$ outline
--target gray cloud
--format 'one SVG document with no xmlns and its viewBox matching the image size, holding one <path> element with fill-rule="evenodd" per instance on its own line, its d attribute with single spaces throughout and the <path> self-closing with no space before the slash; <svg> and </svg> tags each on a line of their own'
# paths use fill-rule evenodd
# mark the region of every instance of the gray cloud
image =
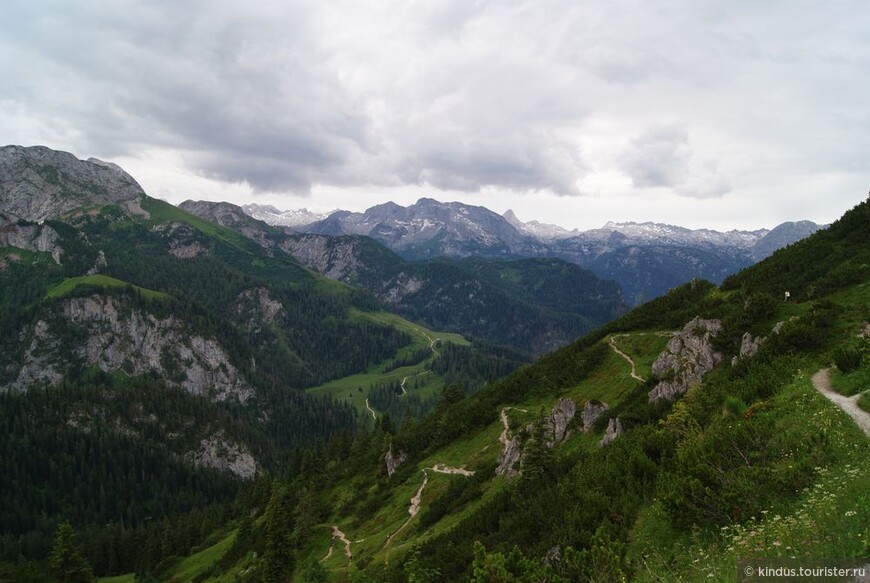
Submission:
<svg viewBox="0 0 870 583">
<path fill-rule="evenodd" d="M 108 159 L 156 149 L 177 152 L 190 173 L 263 191 L 305 193 L 316 187 L 398 187 L 412 185 L 472 193 L 488 189 L 577 195 L 588 176 L 620 195 L 628 182 L 635 190 L 660 189 L 697 200 L 781 190 L 776 177 L 830 178 L 851 184 L 868 176 L 862 157 L 870 146 L 870 113 L 865 96 L 870 85 L 870 11 L 863 2 L 785 5 L 744 1 L 715 3 L 545 0 L 446 0 L 442 2 L 267 0 L 245 6 L 229 0 L 178 2 L 13 0 L 6 3 L 0 27 L 0 128 L 17 141 L 35 140 Z"/>
</svg>

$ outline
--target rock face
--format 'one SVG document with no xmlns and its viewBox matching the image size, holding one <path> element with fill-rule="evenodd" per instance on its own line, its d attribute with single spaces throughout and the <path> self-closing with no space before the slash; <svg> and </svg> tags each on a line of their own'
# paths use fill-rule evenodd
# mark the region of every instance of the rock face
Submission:
<svg viewBox="0 0 870 583">
<path fill-rule="evenodd" d="M 587 401 L 581 414 L 581 419 L 584 432 L 590 432 L 596 420 L 609 409 L 609 406 L 605 403 L 595 400 Z"/>
<path fill-rule="evenodd" d="M 497 475 L 500 475 L 509 478 L 515 477 L 520 472 L 515 468 L 520 460 L 522 452 L 522 447 L 520 442 L 516 437 L 512 437 L 503 444 L 503 448 L 498 460 L 498 465 L 495 471 Z"/>
<path fill-rule="evenodd" d="M 367 282 L 374 282 L 383 278 L 383 271 L 401 260 L 387 250 L 360 236 L 349 236 L 333 237 L 311 234 L 289 236 L 281 241 L 280 248 L 302 264 L 332 279 L 348 283 L 354 283 L 362 279 Z"/>
<path fill-rule="evenodd" d="M 666 348 L 652 365 L 652 373 L 661 380 L 649 394 L 649 402 L 653 403 L 661 399 L 672 400 L 700 382 L 703 376 L 722 360 L 723 355 L 713 349 L 711 341 L 722 329 L 721 322 L 717 320 L 707 320 L 696 317 L 669 341 Z"/>
<path fill-rule="evenodd" d="M 547 444 L 550 448 L 566 440 L 569 434 L 567 430 L 568 425 L 572 420 L 576 413 L 576 405 L 571 399 L 561 398 L 557 403 L 552 410 L 546 421 L 547 439 Z"/>
<path fill-rule="evenodd" d="M 105 372 L 120 371 L 132 376 L 150 373 L 157 373 L 169 383 L 196 395 L 206 395 L 219 402 L 233 397 L 245 403 L 255 392 L 230 361 L 226 353 L 215 340 L 187 332 L 184 323 L 175 317 L 160 318 L 133 308 L 122 299 L 94 295 L 64 301 L 53 318 L 40 319 L 23 339 L 29 341 L 17 379 L 4 386 L 0 390 L 26 390 L 33 384 L 42 383 L 50 385 L 59 382 L 67 370 L 75 364 L 98 367 Z M 61 335 L 60 330 L 72 327 L 75 331 L 72 342 L 68 331 Z M 61 337 L 66 344 L 62 346 Z"/>
<path fill-rule="evenodd" d="M 515 468 L 521 457 L 522 451 L 522 444 L 519 438 L 513 435 L 510 429 L 509 421 L 507 412 L 509 408 L 503 408 L 500 414 L 500 418 L 503 426 L 503 430 L 499 437 L 499 441 L 502 447 L 498 460 L 498 465 L 495 471 L 496 474 L 509 478 L 515 477 L 519 472 Z"/>
<path fill-rule="evenodd" d="M 398 455 L 394 455 L 393 451 L 392 442 L 384 457 L 386 467 L 388 476 L 392 476 L 400 465 L 406 461 L 407 457 L 404 452 L 399 451 Z"/>
<path fill-rule="evenodd" d="M 118 166 L 92 158 L 86 161 L 80 160 L 71 154 L 53 150 L 40 146 L 33 147 L 7 146 L 0 148 L 0 213 L 11 215 L 15 218 L 35 222 L 62 217 L 83 206 L 117 204 L 131 214 L 147 214 L 139 204 L 145 193 L 134 179 Z"/>
<path fill-rule="evenodd" d="M 265 249 L 271 249 L 276 245 L 275 240 L 271 237 L 277 230 L 265 223 L 251 217 L 245 213 L 241 207 L 227 202 L 197 201 L 187 200 L 179 205 L 180 208 L 190 213 L 214 223 L 230 228 L 256 243 Z"/>
<path fill-rule="evenodd" d="M 598 444 L 602 447 L 612 442 L 625 432 L 619 417 L 609 419 L 607 430 Z"/>
<path fill-rule="evenodd" d="M 745 358 L 750 358 L 756 355 L 766 338 L 760 336 L 754 339 L 753 339 L 751 333 L 747 332 L 742 335 L 740 351 L 738 355 L 732 358 L 732 366 L 736 365 L 739 360 Z"/>
<path fill-rule="evenodd" d="M 13 222 L 7 222 L 0 214 L 0 247 L 15 247 L 36 252 L 46 252 L 51 254 L 56 263 L 60 264 L 63 250 L 58 244 L 59 237 L 56 231 L 48 225 L 26 224 L 17 224 Z"/>
<path fill-rule="evenodd" d="M 189 452 L 183 457 L 193 465 L 208 467 L 229 472 L 243 479 L 248 480 L 254 478 L 258 467 L 255 460 L 245 447 L 228 440 L 222 431 L 206 439 L 202 439 L 198 449 Z"/>
</svg>

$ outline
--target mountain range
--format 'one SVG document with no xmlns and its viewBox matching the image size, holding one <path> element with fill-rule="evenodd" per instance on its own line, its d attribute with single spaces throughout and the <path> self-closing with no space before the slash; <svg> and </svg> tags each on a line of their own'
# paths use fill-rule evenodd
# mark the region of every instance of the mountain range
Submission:
<svg viewBox="0 0 870 583">
<path fill-rule="evenodd" d="M 490 246 L 495 257 L 437 255 L 411 260 L 367 235 L 302 233 L 252 218 L 235 204 L 189 201 L 177 207 L 148 196 L 132 177 L 117 166 L 44 148 L 0 147 L 0 457 L 0 581 L 80 580 L 145 581 L 474 581 L 590 581 L 735 580 L 737 561 L 761 557 L 858 561 L 867 555 L 870 518 L 870 393 L 870 312 L 870 198 L 837 221 L 714 284 L 695 278 L 629 311 L 616 284 L 560 257 L 514 255 L 509 245 L 561 245 L 581 255 L 599 243 L 613 271 L 634 263 L 653 271 L 657 254 L 682 250 L 675 261 L 688 265 L 714 248 L 753 250 L 767 236 L 770 249 L 809 225 L 796 224 L 758 236 L 694 231 L 658 225 L 608 225 L 598 233 L 533 239 L 485 208 L 426 202 L 433 222 L 455 225 L 446 234 L 394 205 L 382 205 L 382 215 L 399 217 L 380 231 L 396 233 L 400 222 L 416 225 L 414 250 Z"/>
<path fill-rule="evenodd" d="M 569 230 L 533 221 L 523 224 L 510 209 L 501 216 L 485 208 L 456 202 L 444 203 L 423 197 L 413 205 L 403 207 L 391 202 L 373 207 L 362 213 L 336 211 L 307 225 L 299 221 L 292 226 L 296 231 L 330 236 L 361 235 L 370 237 L 391 249 L 404 258 L 412 261 L 437 257 L 471 257 L 508 258 L 555 257 L 585 267 L 601 278 L 617 281 L 630 305 L 636 305 L 663 294 L 675 286 L 695 278 L 721 283 L 725 277 L 822 228 L 811 221 L 787 222 L 768 230 L 718 232 L 708 229 L 689 229 L 660 223 L 608 223 L 601 228 L 587 231 Z M 294 211 L 264 213 L 263 208 L 249 205 L 244 210 L 268 222 L 279 225 L 278 218 Z"/>
</svg>

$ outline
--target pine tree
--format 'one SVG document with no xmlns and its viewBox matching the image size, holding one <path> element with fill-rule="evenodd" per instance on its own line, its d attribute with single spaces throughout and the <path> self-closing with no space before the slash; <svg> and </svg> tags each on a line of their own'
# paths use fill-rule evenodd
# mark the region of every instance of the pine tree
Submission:
<svg viewBox="0 0 870 583">
<path fill-rule="evenodd" d="M 59 583 L 88 583 L 93 582 L 95 578 L 91 567 L 81 553 L 75 541 L 75 532 L 73 528 L 67 521 L 58 526 L 56 533 L 55 542 L 50 557 L 50 565 Z"/>
<path fill-rule="evenodd" d="M 264 580 L 270 583 L 277 583 L 289 580 L 294 568 L 292 535 L 294 527 L 293 512 L 286 489 L 277 479 L 273 485 L 269 502 L 264 513 L 265 541 L 265 549 L 263 554 L 264 568 Z"/>
</svg>

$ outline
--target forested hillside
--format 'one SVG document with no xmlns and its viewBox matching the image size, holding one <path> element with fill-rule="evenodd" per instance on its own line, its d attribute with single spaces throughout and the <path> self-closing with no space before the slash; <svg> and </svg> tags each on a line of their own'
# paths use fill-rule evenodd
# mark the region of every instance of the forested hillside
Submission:
<svg viewBox="0 0 870 583">
<path fill-rule="evenodd" d="M 868 341 L 870 334 L 870 200 L 853 209 L 828 229 L 786 249 L 717 287 L 702 281 L 689 283 L 469 397 L 446 389 L 434 414 L 398 427 L 385 422 L 339 447 L 310 450 L 285 475 L 263 485 L 248 517 L 214 533 L 217 545 L 188 560 L 215 559 L 200 573 L 202 580 L 299 581 L 492 581 L 737 580 L 736 560 L 757 557 L 866 558 L 870 492 L 867 422 L 856 410 L 867 409 Z M 188 559 L 179 559 L 151 572 L 158 579 L 172 577 Z M 829 383 L 855 406 L 837 405 L 826 397 Z"/>
<path fill-rule="evenodd" d="M 357 235 L 333 236 L 318 234 L 286 233 L 246 215 L 242 208 L 228 203 L 186 201 L 181 208 L 226 226 L 268 249 L 279 249 L 291 255 L 304 265 L 329 277 L 371 292 L 391 311 L 435 329 L 455 332 L 537 355 L 553 350 L 624 313 L 626 309 L 619 286 L 611 281 L 603 281 L 579 266 L 557 259 L 529 259 L 513 260 L 477 258 L 458 260 L 443 257 L 429 260 L 407 261 L 369 237 Z"/>
<path fill-rule="evenodd" d="M 0 148 L 0 446 L 6 471 L 0 485 L 0 562 L 26 567 L 32 559 L 44 567 L 56 525 L 65 520 L 74 523 L 97 574 L 152 568 L 170 548 L 185 553 L 232 514 L 232 502 L 245 484 L 261 474 L 281 474 L 303 448 L 332 439 L 350 440 L 357 428 L 371 423 L 355 404 L 337 396 L 308 394 L 305 389 L 398 365 L 418 348 L 414 324 L 397 317 L 383 317 L 383 304 L 371 294 L 317 275 L 280 249 L 267 249 L 234 231 L 147 196 L 121 168 L 42 148 Z M 430 393 L 453 379 L 471 390 L 525 362 L 523 355 L 477 345 L 455 334 L 449 341 L 464 344 L 442 363 L 431 355 L 419 368 L 426 372 Z M 408 385 L 416 407 L 396 406 L 397 420 L 420 414 L 433 403 Z"/>
</svg>

